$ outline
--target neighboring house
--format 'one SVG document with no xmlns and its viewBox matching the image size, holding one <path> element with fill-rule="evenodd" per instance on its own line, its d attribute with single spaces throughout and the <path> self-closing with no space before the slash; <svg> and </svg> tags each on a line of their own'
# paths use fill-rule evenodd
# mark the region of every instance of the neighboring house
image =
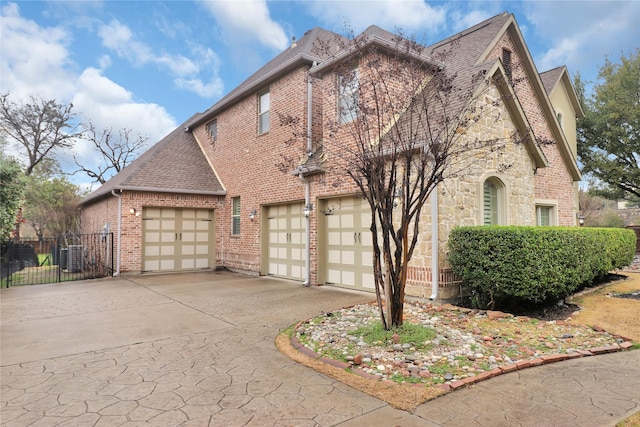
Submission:
<svg viewBox="0 0 640 427">
<path fill-rule="evenodd" d="M 307 79 L 308 74 L 322 69 L 326 59 L 313 48 L 318 40 L 330 41 L 337 35 L 316 27 L 202 114 L 195 115 L 83 201 L 82 224 L 86 232 L 102 231 L 106 226 L 116 235 L 118 273 L 175 272 L 222 267 L 252 273 L 287 278 L 314 285 L 325 284 L 373 291 L 369 208 L 351 181 L 344 177 L 338 185 L 317 160 L 321 155 L 316 145 L 310 148 L 311 158 L 293 171 L 281 171 L 278 166 L 285 157 L 299 156 L 297 149 L 285 143 L 291 138 L 291 128 L 280 125 L 279 116 L 299 117 L 301 128 L 308 129 L 313 141 L 323 141 L 327 116 L 337 120 L 339 99 L 327 100 Z M 503 82 L 518 79 L 518 85 L 496 84 L 491 94 L 504 100 L 502 120 L 480 129 L 470 129 L 470 138 L 474 132 L 495 132 L 503 135 L 517 130 L 537 143 L 512 144 L 500 157 L 469 169 L 467 174 L 441 183 L 421 216 L 422 234 L 408 273 L 407 294 L 442 299 L 455 297 L 459 285 L 446 264 L 447 240 L 450 230 L 457 225 L 507 224 L 576 226 L 578 169 L 576 161 L 575 119 L 582 114 L 565 67 L 538 74 L 514 17 L 505 12 L 426 49 L 434 54 L 455 44 L 456 53 L 445 66 L 465 77 L 481 70 Z M 394 36 L 376 26 L 365 30 L 372 43 L 388 43 Z M 324 75 L 322 81 L 329 82 L 337 76 Z"/>
</svg>

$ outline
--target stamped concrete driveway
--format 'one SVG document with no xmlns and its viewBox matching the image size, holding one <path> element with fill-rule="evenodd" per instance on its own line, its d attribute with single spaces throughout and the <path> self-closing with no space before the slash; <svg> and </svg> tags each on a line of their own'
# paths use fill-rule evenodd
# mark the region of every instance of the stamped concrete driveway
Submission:
<svg viewBox="0 0 640 427">
<path fill-rule="evenodd" d="M 640 351 L 584 358 L 507 374 L 423 404 L 412 414 L 394 409 L 387 404 L 287 359 L 274 348 L 274 337 L 292 322 L 372 299 L 371 295 L 324 287 L 305 288 L 293 282 L 221 272 L 191 274 L 143 276 L 6 289 L 0 290 L 0 425 L 6 426 L 354 426 L 608 426 L 640 408 Z"/>
<path fill-rule="evenodd" d="M 3 426 L 108 426 L 113 425 L 190 426 L 270 426 L 274 425 L 323 426 L 335 425 L 377 412 L 391 422 L 411 419 L 416 424 L 420 419 L 289 360 L 274 348 L 274 339 L 278 332 L 294 321 L 372 299 L 371 295 L 323 287 L 305 288 L 294 282 L 222 272 L 145 276 L 4 289 L 1 293 L 0 422 Z"/>
</svg>

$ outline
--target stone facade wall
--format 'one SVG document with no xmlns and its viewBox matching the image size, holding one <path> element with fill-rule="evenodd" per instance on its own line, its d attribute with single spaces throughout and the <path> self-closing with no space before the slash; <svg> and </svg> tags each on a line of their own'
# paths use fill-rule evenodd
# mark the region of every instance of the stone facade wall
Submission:
<svg viewBox="0 0 640 427">
<path fill-rule="evenodd" d="M 525 145 L 520 143 L 508 142 L 512 133 L 516 130 L 509 112 L 504 105 L 499 105 L 488 117 L 468 129 L 465 136 L 472 139 L 485 139 L 499 135 L 506 144 L 503 149 L 492 153 L 487 150 L 471 155 L 456 165 L 456 170 L 463 171 L 445 179 L 438 187 L 438 227 L 439 249 L 438 254 L 440 297 L 446 299 L 458 293 L 458 281 L 448 268 L 447 258 L 448 254 L 447 244 L 450 231 L 457 226 L 475 226 L 483 224 L 483 184 L 487 178 L 499 179 L 504 186 L 502 194 L 503 215 L 500 224 L 505 225 L 535 225 L 534 199 L 534 165 Z M 420 221 L 421 231 L 418 245 L 411 263 L 407 290 L 409 294 L 425 297 L 431 295 L 432 271 L 432 249 L 431 238 L 432 234 L 431 199 L 423 209 Z M 482 99 L 489 104 L 492 100 L 500 96 L 496 88 L 491 88 Z"/>
<path fill-rule="evenodd" d="M 514 89 L 531 126 L 534 134 L 538 141 L 548 141 L 552 144 L 542 144 L 541 147 L 549 163 L 549 167 L 538 169 L 535 179 L 535 196 L 537 200 L 553 201 L 557 202 L 557 225 L 568 226 L 576 226 L 575 186 L 572 178 L 558 147 L 559 142 L 555 140 L 548 123 L 554 119 L 550 117 L 546 117 L 532 86 L 531 80 L 532 76 L 528 76 L 521 65 L 523 60 L 519 57 L 509 33 L 507 31 L 501 41 L 497 43 L 487 58 L 501 58 L 503 48 L 510 50 L 512 55 L 513 73 Z"/>
</svg>

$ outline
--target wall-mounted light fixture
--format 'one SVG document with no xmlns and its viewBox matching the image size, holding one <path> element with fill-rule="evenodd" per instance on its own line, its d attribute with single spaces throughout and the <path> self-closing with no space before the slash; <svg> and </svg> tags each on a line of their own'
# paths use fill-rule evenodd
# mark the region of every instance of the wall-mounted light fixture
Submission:
<svg viewBox="0 0 640 427">
<path fill-rule="evenodd" d="M 256 217 L 257 213 L 256 209 L 254 209 L 249 212 L 249 218 L 252 222 Z"/>
<path fill-rule="evenodd" d="M 400 205 L 401 202 L 403 197 L 402 189 L 400 187 L 396 187 L 394 190 L 393 201 L 393 206 L 394 208 Z"/>
<path fill-rule="evenodd" d="M 310 214 L 313 209 L 313 205 L 311 204 L 307 204 L 303 209 L 303 213 L 305 217 L 305 218 L 309 218 Z"/>
<path fill-rule="evenodd" d="M 585 221 L 585 217 L 579 212 L 575 214 L 578 221 L 579 226 L 583 226 Z"/>
<path fill-rule="evenodd" d="M 133 215 L 138 216 L 141 214 L 134 208 L 130 208 L 129 211 L 130 214 Z"/>
</svg>

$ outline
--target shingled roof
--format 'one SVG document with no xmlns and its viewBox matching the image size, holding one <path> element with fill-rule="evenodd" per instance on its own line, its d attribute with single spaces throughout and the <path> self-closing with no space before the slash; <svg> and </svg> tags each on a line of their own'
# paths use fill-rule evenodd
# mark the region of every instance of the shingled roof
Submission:
<svg viewBox="0 0 640 427">
<path fill-rule="evenodd" d="M 301 39 L 292 43 L 292 45 L 266 64 L 199 116 L 187 121 L 186 126 L 192 128 L 213 118 L 221 111 L 229 107 L 246 95 L 255 91 L 261 86 L 267 85 L 272 80 L 280 76 L 286 71 L 302 64 L 312 64 L 326 59 L 326 55 L 318 47 L 318 42 L 335 43 L 342 36 L 319 27 L 315 27 L 305 33 Z"/>
<path fill-rule="evenodd" d="M 185 132 L 183 124 L 169 134 L 91 194 L 82 201 L 83 205 L 109 194 L 113 190 L 160 192 L 211 195 L 225 195 L 226 191 L 220 182 L 191 132 Z"/>
<path fill-rule="evenodd" d="M 551 93 L 561 78 L 563 73 L 565 72 L 566 68 L 565 66 L 562 66 L 540 73 L 540 77 L 547 94 Z"/>
</svg>

